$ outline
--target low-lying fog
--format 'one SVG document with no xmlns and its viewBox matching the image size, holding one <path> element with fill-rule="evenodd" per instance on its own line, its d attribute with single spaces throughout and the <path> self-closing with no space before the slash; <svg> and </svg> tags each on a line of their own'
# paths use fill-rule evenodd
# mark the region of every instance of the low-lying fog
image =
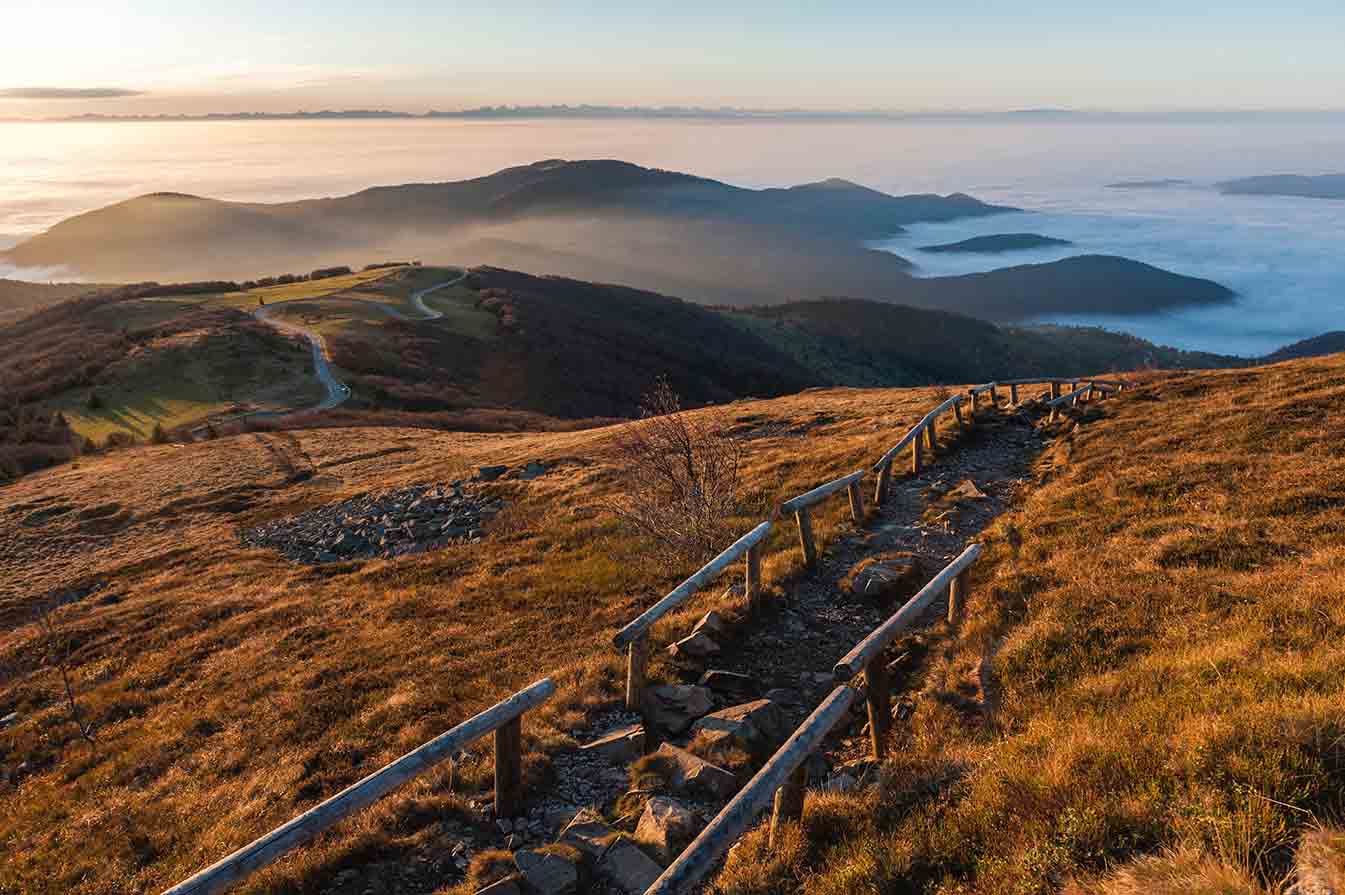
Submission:
<svg viewBox="0 0 1345 895">
<path fill-rule="evenodd" d="M 178 191 L 234 200 L 273 201 L 350 193 L 370 185 L 467 178 L 547 157 L 609 157 L 700 174 L 747 186 L 779 186 L 839 175 L 889 192 L 964 191 L 989 201 L 1018 205 L 1035 213 L 916 228 L 886 245 L 933 275 L 981 270 L 1084 251 L 1126 255 L 1183 273 L 1216 279 L 1242 294 L 1233 308 L 1117 320 L 1089 318 L 1084 295 L 1078 321 L 1100 323 L 1181 347 L 1251 354 L 1345 324 L 1345 201 L 1221 196 L 1209 187 L 1219 179 L 1269 173 L 1321 173 L 1345 169 L 1345 125 L 1324 123 L 1023 123 L 952 121 L 838 123 L 614 120 L 465 122 L 431 121 L 0 124 L 0 247 L 13 244 L 72 214 L 152 191 Z M 1069 250 L 992 255 L 928 255 L 913 247 L 999 232 L 1035 232 L 1078 242 Z M 1192 185 L 1147 190 L 1106 190 L 1108 182 L 1186 178 Z M 45 279 L 71 272 L 0 270 L 0 275 Z"/>
</svg>

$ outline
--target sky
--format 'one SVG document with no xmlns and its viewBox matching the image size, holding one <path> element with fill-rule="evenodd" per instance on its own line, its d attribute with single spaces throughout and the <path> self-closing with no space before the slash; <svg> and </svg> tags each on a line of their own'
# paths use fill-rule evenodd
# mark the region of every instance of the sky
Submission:
<svg viewBox="0 0 1345 895">
<path fill-rule="evenodd" d="M 951 0 L 817 3 L 606 0 L 599 2 L 416 2 L 203 0 L 0 0 L 0 116 L 45 117 L 84 114 L 152 114 L 364 108 L 418 111 L 508 104 L 725 105 L 757 109 L 984 111 L 1043 107 L 1127 111 L 1190 109 L 1338 109 L 1345 105 L 1345 5 L 1338 0 L 1192 2 L 1182 0 Z"/>
</svg>

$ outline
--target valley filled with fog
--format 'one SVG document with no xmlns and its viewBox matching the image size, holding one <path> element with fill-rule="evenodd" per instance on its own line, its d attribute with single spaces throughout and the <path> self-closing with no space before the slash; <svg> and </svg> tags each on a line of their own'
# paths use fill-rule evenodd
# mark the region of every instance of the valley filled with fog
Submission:
<svg viewBox="0 0 1345 895">
<path fill-rule="evenodd" d="M 1087 295 L 1081 295 L 1079 313 L 1051 319 L 1108 326 L 1179 347 L 1251 355 L 1343 325 L 1345 308 L 1345 201 L 1220 194 L 1213 185 L 1223 179 L 1274 173 L 1325 173 L 1345 166 L 1345 124 L 1276 122 L 1076 121 L 743 122 L 634 120 L 530 121 L 313 121 L 0 124 L 0 163 L 10 175 L 0 186 L 0 247 L 13 245 L 72 215 L 149 192 L 176 191 L 223 199 L 266 202 L 348 194 L 372 185 L 464 179 L 548 157 L 618 158 L 756 187 L 788 185 L 838 176 L 892 193 L 963 191 L 989 202 L 1026 208 L 1027 213 L 922 225 L 877 245 L 907 258 L 927 277 L 966 273 L 1087 253 L 1116 254 L 1221 283 L 1240 294 L 1234 305 L 1110 319 L 1089 314 Z M 1075 245 L 992 255 L 922 253 L 918 246 L 1010 232 L 1030 232 L 1071 240 Z M 0 268 L 0 276 L 40 279 L 79 277 L 79 270 Z M 1114 189 L 1108 183 L 1169 179 L 1189 182 L 1153 188 Z M 472 258 L 427 259 L 472 264 Z"/>
</svg>

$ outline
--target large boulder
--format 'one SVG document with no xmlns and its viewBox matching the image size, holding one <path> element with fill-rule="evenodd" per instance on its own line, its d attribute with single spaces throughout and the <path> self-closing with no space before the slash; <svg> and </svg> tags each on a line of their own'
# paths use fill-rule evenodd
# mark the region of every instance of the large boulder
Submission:
<svg viewBox="0 0 1345 895">
<path fill-rule="evenodd" d="M 695 838 L 701 827 L 698 817 L 680 802 L 667 797 L 654 797 L 649 800 L 635 830 L 634 836 L 637 841 L 654 852 L 663 863 L 668 864 Z"/>
<path fill-rule="evenodd" d="M 668 781 L 669 787 L 679 792 L 701 793 L 718 799 L 729 799 L 737 791 L 737 779 L 731 772 L 712 764 L 685 750 L 668 743 L 663 743 L 655 754 L 669 763 L 672 772 Z"/>
<path fill-rule="evenodd" d="M 641 895 L 658 879 L 662 869 L 637 846 L 625 838 L 613 843 L 605 853 L 600 864 L 600 871 L 612 881 L 618 889 L 630 895 Z"/>
<path fill-rule="evenodd" d="M 514 853 L 514 860 L 530 891 L 543 895 L 574 895 L 578 890 L 578 871 L 574 863 L 557 854 L 528 849 L 524 849 Z"/>
<path fill-rule="evenodd" d="M 703 632 L 697 631 L 668 647 L 668 652 L 671 657 L 678 660 L 694 662 L 716 656 L 720 651 L 719 645 L 713 639 Z"/>
<path fill-rule="evenodd" d="M 713 705 L 711 692 L 708 688 L 692 685 L 663 685 L 648 688 L 644 691 L 643 698 L 646 720 L 668 735 L 678 735 L 685 731 L 693 721 L 710 711 Z"/>
<path fill-rule="evenodd" d="M 627 764 L 636 760 L 644 754 L 646 738 L 643 726 L 638 724 L 615 730 L 582 747 L 580 751 L 584 754 L 595 754 L 615 764 Z"/>
<path fill-rule="evenodd" d="M 756 752 L 769 751 L 783 741 L 788 734 L 788 721 L 779 705 L 767 699 L 761 699 L 716 711 L 701 718 L 692 725 L 693 732 L 724 733 L 731 737 L 734 743 L 747 750 Z"/>
<path fill-rule="evenodd" d="M 865 559 L 852 568 L 843 582 L 853 594 L 871 600 L 888 601 L 905 598 L 916 591 L 920 572 L 919 565 L 915 558 L 909 554 L 891 553 Z"/>
<path fill-rule="evenodd" d="M 725 670 L 713 669 L 705 672 L 699 680 L 699 686 L 709 687 L 712 691 L 737 697 L 749 697 L 756 696 L 760 691 L 760 684 L 756 679 L 750 676 Z"/>
</svg>

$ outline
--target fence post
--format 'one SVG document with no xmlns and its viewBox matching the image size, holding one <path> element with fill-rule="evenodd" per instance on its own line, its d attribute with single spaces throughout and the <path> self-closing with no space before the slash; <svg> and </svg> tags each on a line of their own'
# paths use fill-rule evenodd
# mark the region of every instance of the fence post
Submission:
<svg viewBox="0 0 1345 895">
<path fill-rule="evenodd" d="M 863 499 L 860 482 L 861 481 L 857 480 L 848 485 L 847 488 L 852 516 L 856 525 L 862 525 L 864 520 L 864 514 Z"/>
<path fill-rule="evenodd" d="M 777 844 L 777 838 L 781 825 L 802 819 L 807 775 L 806 763 L 798 767 L 775 793 L 773 809 L 769 830 L 768 846 L 774 848 Z"/>
<path fill-rule="evenodd" d="M 955 404 L 953 408 L 955 419 L 960 433 L 964 426 L 964 420 L 962 410 L 960 404 Z"/>
<path fill-rule="evenodd" d="M 816 563 L 816 550 L 811 522 L 810 508 L 805 507 L 796 511 L 796 518 L 799 530 L 800 543 L 804 556 L 806 566 L 810 568 L 814 567 Z"/>
<path fill-rule="evenodd" d="M 1050 398 L 1053 400 L 1060 397 L 1060 383 L 1054 380 L 1050 382 Z"/>
<path fill-rule="evenodd" d="M 989 391 L 991 406 L 996 408 L 998 401 L 998 395 L 996 386 L 992 383 Z"/>
<path fill-rule="evenodd" d="M 642 710 L 642 695 L 646 682 L 646 673 L 650 649 L 649 636 L 646 632 L 630 643 L 627 649 L 627 676 L 625 704 L 628 711 L 637 712 Z"/>
<path fill-rule="evenodd" d="M 918 434 L 912 443 L 912 473 L 917 476 L 921 473 L 923 465 L 922 460 L 922 450 L 923 452 L 922 440 Z"/>
<path fill-rule="evenodd" d="M 891 720 L 890 709 L 890 682 L 884 655 L 881 651 L 865 668 L 866 688 L 866 696 L 871 740 L 875 759 L 880 761 L 884 759 L 886 752 L 886 739 Z"/>
<path fill-rule="evenodd" d="M 937 433 L 936 428 L 937 424 L 935 419 L 930 419 L 924 430 L 927 438 L 927 444 L 932 456 L 937 448 Z"/>
<path fill-rule="evenodd" d="M 890 482 L 892 461 L 889 461 L 883 464 L 879 471 L 874 499 L 875 505 L 882 505 L 886 497 Z"/>
<path fill-rule="evenodd" d="M 495 814 L 497 818 L 511 818 L 518 815 L 521 802 L 522 765 L 521 742 L 521 727 L 522 717 L 520 716 L 497 728 L 494 734 L 495 768 Z"/>
<path fill-rule="evenodd" d="M 948 621 L 951 625 L 956 622 L 957 617 L 965 600 L 968 571 L 962 571 L 949 583 L 948 602 Z"/>
<path fill-rule="evenodd" d="M 745 575 L 744 586 L 749 612 L 755 612 L 759 607 L 762 575 L 761 577 L 762 544 L 758 543 L 750 547 L 747 553 L 745 561 Z"/>
<path fill-rule="evenodd" d="M 970 401 L 970 415 L 974 421 L 974 418 L 976 413 L 979 394 L 975 389 L 968 389 Z"/>
<path fill-rule="evenodd" d="M 1015 382 L 1010 385 L 1010 405 L 1016 405 L 1019 403 L 1018 394 L 1018 386 Z"/>
</svg>

